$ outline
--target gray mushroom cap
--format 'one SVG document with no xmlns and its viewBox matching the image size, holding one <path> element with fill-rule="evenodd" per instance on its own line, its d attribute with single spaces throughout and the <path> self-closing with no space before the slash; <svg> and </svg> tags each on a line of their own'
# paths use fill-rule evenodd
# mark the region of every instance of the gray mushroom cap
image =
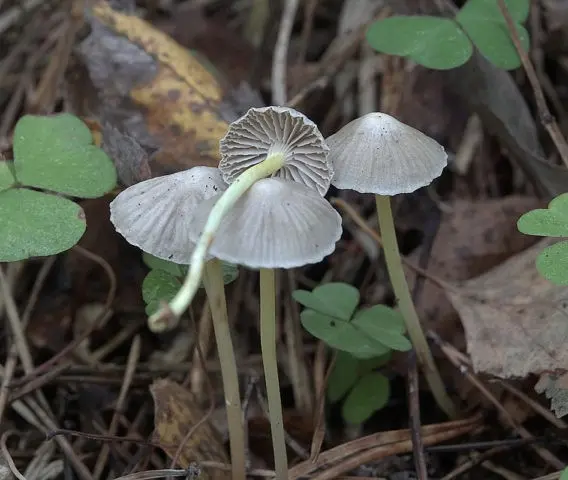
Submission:
<svg viewBox="0 0 568 480">
<path fill-rule="evenodd" d="M 393 195 L 412 192 L 429 184 L 440 175 L 447 164 L 447 155 L 443 147 L 430 137 L 384 113 L 375 112 L 363 116 L 349 123 L 326 140 L 330 149 L 329 159 L 333 164 L 335 172 L 332 183 L 336 188 L 353 190 L 363 193 L 371 193 L 383 195 Z"/>
<path fill-rule="evenodd" d="M 333 167 L 327 158 L 329 150 L 323 137 L 314 123 L 301 113 L 291 108 L 274 106 L 259 108 L 252 108 L 243 116 L 231 124 L 227 133 L 220 142 L 221 159 L 219 167 L 226 182 L 231 183 L 248 168 L 261 162 L 271 153 L 282 152 L 285 156 L 285 165 L 272 176 L 301 183 L 316 190 L 323 196 L 328 191 L 333 174 Z"/>
<path fill-rule="evenodd" d="M 332 253 L 341 235 L 341 217 L 331 205 L 315 191 L 299 183 L 273 178 L 258 180 L 236 203 L 228 216 L 224 218 L 211 246 L 210 253 L 221 260 L 254 268 L 291 268 L 319 262 L 326 256 Z M 200 237 L 208 216 L 218 198 L 217 196 L 203 202 L 196 211 L 191 223 L 190 238 L 194 241 Z"/>
<path fill-rule="evenodd" d="M 199 166 L 181 172 L 154 178 L 136 184 L 122 191 L 110 204 L 111 220 L 118 232 L 130 243 L 159 258 L 181 264 L 189 264 L 195 244 L 190 239 L 189 231 L 191 218 L 196 208 L 202 201 L 223 192 L 227 187 L 218 168 Z"/>
</svg>

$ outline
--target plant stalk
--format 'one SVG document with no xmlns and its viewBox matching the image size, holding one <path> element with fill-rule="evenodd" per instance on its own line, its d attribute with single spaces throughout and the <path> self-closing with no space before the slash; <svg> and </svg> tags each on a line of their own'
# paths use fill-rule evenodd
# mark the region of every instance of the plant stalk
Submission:
<svg viewBox="0 0 568 480">
<path fill-rule="evenodd" d="M 412 299 L 403 268 L 397 241 L 391 206 L 390 197 L 382 195 L 375 195 L 378 218 L 387 268 L 392 286 L 398 305 L 403 316 L 408 334 L 416 352 L 417 358 L 433 395 L 440 408 L 451 418 L 455 418 L 457 414 L 456 408 L 446 391 L 443 381 L 435 363 L 424 333 Z"/>
<path fill-rule="evenodd" d="M 282 408 L 278 372 L 276 342 L 276 308 L 275 275 L 273 269 L 260 269 L 260 325 L 261 347 L 270 421 L 275 464 L 276 480 L 288 480 L 288 466 Z"/>
<path fill-rule="evenodd" d="M 269 176 L 282 167 L 285 159 L 284 154 L 280 153 L 269 154 L 266 159 L 243 172 L 227 189 L 219 199 L 211 211 L 201 236 L 195 247 L 191 258 L 189 270 L 183 283 L 176 295 L 168 304 L 163 306 L 148 319 L 148 327 L 155 332 L 160 332 L 171 326 L 169 320 L 173 317 L 177 319 L 187 308 L 193 299 L 200 285 L 207 253 L 215 237 L 217 231 L 224 217 L 230 210 L 236 202 L 256 181 Z"/>
<path fill-rule="evenodd" d="M 220 261 L 214 258 L 206 263 L 203 281 L 210 306 L 221 369 L 228 424 L 231 458 L 232 480 L 246 480 L 246 440 L 243 422 L 243 415 L 241 404 L 238 375 L 228 319 L 222 268 Z"/>
</svg>

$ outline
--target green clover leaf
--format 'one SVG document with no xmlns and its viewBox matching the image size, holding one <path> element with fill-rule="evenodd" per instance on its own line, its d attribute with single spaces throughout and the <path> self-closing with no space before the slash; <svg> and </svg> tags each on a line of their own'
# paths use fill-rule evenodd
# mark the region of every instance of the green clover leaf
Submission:
<svg viewBox="0 0 568 480">
<path fill-rule="evenodd" d="M 81 206 L 65 198 L 32 190 L 21 188 L 4 190 L 0 192 L 0 236 L 2 240 L 2 248 L 0 252 L 0 262 L 6 262 L 19 261 L 30 257 L 54 255 L 70 248 L 78 242 L 86 228 L 85 216 Z"/>
<path fill-rule="evenodd" d="M 348 321 L 331 316 L 309 309 L 304 309 L 301 314 L 301 321 L 304 328 L 315 337 L 323 341 L 332 348 L 350 353 L 358 358 L 370 358 L 382 355 L 388 352 L 389 348 L 363 331 L 361 331 L 353 324 Z"/>
<path fill-rule="evenodd" d="M 155 270 L 160 270 L 168 273 L 173 276 L 178 277 L 183 277 L 187 274 L 188 270 L 188 265 L 182 265 L 166 260 L 157 257 L 150 254 L 144 251 L 142 257 L 144 262 L 150 269 Z"/>
<path fill-rule="evenodd" d="M 541 252 L 539 254 L 536 261 L 536 267 L 540 274 L 551 282 L 557 285 L 568 285 L 568 241 L 562 241 L 546 248 Z"/>
<path fill-rule="evenodd" d="M 412 346 L 410 342 L 404 335 L 405 330 L 404 321 L 402 315 L 397 311 L 384 305 L 377 305 L 366 309 L 362 309 L 357 312 L 352 320 L 352 324 L 371 337 L 393 350 L 406 351 L 410 350 Z"/>
<path fill-rule="evenodd" d="M 14 158 L 14 167 L 16 179 L 23 185 L 49 190 L 72 196 L 87 198 L 94 198 L 109 192 L 115 185 L 117 180 L 115 167 L 104 151 L 93 144 L 92 134 L 86 125 L 78 118 L 67 113 L 51 116 L 26 115 L 20 118 L 15 127 L 13 144 Z"/>
<path fill-rule="evenodd" d="M 442 70 L 454 68 L 462 65 L 468 61 L 472 54 L 473 48 L 470 40 L 462 30 L 453 20 L 431 16 L 394 16 L 374 22 L 368 30 L 366 35 L 368 43 L 377 51 L 393 55 L 408 57 L 417 63 L 429 68 Z"/>
<path fill-rule="evenodd" d="M 16 184 L 16 181 L 13 174 L 13 164 L 14 163 L 0 160 L 0 192 L 1 192 L 10 188 Z"/>
<path fill-rule="evenodd" d="M 342 415 L 346 422 L 356 425 L 360 424 L 367 420 L 373 413 L 384 407 L 387 403 L 390 396 L 390 385 L 388 380 L 384 375 L 374 372 L 367 374 L 360 378 L 351 391 L 344 402 L 342 408 Z"/>
<path fill-rule="evenodd" d="M 565 468 L 562 472 L 560 477 L 559 480 L 568 480 L 568 468 Z"/>
<path fill-rule="evenodd" d="M 568 192 L 558 196 L 550 202 L 547 209 L 535 209 L 524 214 L 518 219 L 517 226 L 521 233 L 538 236 L 563 237 L 568 236 Z"/>
<path fill-rule="evenodd" d="M 293 298 L 305 307 L 326 315 L 347 321 L 350 320 L 359 302 L 360 297 L 357 289 L 346 283 L 337 282 L 325 284 L 317 287 L 311 292 L 303 290 L 297 290 L 293 292 Z"/>
<path fill-rule="evenodd" d="M 150 271 L 146 276 L 142 285 L 142 295 L 146 305 L 146 314 L 151 315 L 159 309 L 161 303 L 171 301 L 175 296 L 181 286 L 181 281 L 175 276 L 163 270 L 156 269 Z"/>
<path fill-rule="evenodd" d="M 360 361 L 352 355 L 346 352 L 338 351 L 335 363 L 328 380 L 327 391 L 327 397 L 330 402 L 335 403 L 345 396 L 358 380 L 358 376 L 354 374 L 358 369 Z"/>
<path fill-rule="evenodd" d="M 496 0 L 468 0 L 456 16 L 456 20 L 462 27 L 479 50 L 493 65 L 508 70 L 518 68 L 522 63 L 510 36 L 506 21 L 499 8 Z M 517 34 L 525 51 L 529 49 L 529 34 L 520 23 L 526 20 L 529 10 L 529 0 L 506 0 L 509 12 L 516 23 Z"/>
</svg>

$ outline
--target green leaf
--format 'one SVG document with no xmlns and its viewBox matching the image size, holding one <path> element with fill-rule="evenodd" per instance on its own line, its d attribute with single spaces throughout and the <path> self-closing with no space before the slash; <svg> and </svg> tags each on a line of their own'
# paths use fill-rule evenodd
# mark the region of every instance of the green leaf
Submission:
<svg viewBox="0 0 568 480">
<path fill-rule="evenodd" d="M 564 241 L 555 244 L 544 249 L 538 256 L 536 262 L 536 267 L 541 275 L 556 285 L 568 285 L 568 241 Z"/>
<path fill-rule="evenodd" d="M 463 65 L 471 57 L 473 50 L 471 42 L 467 36 L 453 20 L 431 16 L 394 16 L 374 22 L 367 31 L 367 41 L 375 50 L 392 55 L 407 57 L 424 66 L 429 68 L 442 70 L 454 68 Z"/>
<path fill-rule="evenodd" d="M 239 274 L 238 266 L 234 264 L 222 261 L 222 268 L 224 285 L 228 285 L 237 279 Z"/>
<path fill-rule="evenodd" d="M 355 325 L 347 321 L 320 313 L 310 309 L 305 309 L 301 314 L 301 318 L 302 324 L 307 331 L 315 337 L 323 341 L 332 348 L 350 353 L 358 358 L 371 358 L 385 354 L 389 350 L 386 346 L 370 337 L 366 334 L 358 330 Z"/>
<path fill-rule="evenodd" d="M 498 19 L 505 22 L 505 20 L 499 7 L 497 0 L 468 0 L 461 9 L 456 18 L 462 15 L 469 17 L 485 18 L 491 21 Z M 528 17 L 530 9 L 530 0 L 505 0 L 509 14 L 511 15 L 512 19 L 518 23 L 524 23 Z"/>
<path fill-rule="evenodd" d="M 345 396 L 358 379 L 357 373 L 360 361 L 352 355 L 346 352 L 338 351 L 334 367 L 329 377 L 327 388 L 327 398 L 331 403 L 335 403 Z"/>
<path fill-rule="evenodd" d="M 357 425 L 362 423 L 368 419 L 372 414 L 382 408 L 387 404 L 390 394 L 390 385 L 388 379 L 383 375 L 379 373 L 369 373 L 359 379 L 345 400 L 342 407 L 342 415 L 345 421 L 351 424 Z"/>
<path fill-rule="evenodd" d="M 317 287 L 311 292 L 304 290 L 297 290 L 293 292 L 292 297 L 299 303 L 306 307 L 326 315 L 339 318 L 346 321 L 350 320 L 359 302 L 360 297 L 357 289 L 346 283 L 337 282 L 322 285 Z"/>
<path fill-rule="evenodd" d="M 24 115 L 16 124 L 13 143 L 15 174 L 18 181 L 25 185 L 49 190 L 72 196 L 87 198 L 94 198 L 102 195 L 111 190 L 116 185 L 116 170 L 110 158 L 99 148 L 92 144 L 92 134 L 86 125 L 78 118 L 69 114 L 60 114 L 53 116 L 44 116 Z"/>
<path fill-rule="evenodd" d="M 536 209 L 528 212 L 522 215 L 517 222 L 517 226 L 520 232 L 531 235 L 540 236 L 561 237 L 568 236 L 568 192 L 558 196 L 551 201 L 547 209 Z"/>
<path fill-rule="evenodd" d="M 497 4 L 497 0 L 469 0 L 456 16 L 456 20 L 464 29 L 481 53 L 495 66 L 508 70 L 517 68 L 522 64 L 509 33 L 506 21 Z M 508 0 L 509 11 L 516 22 L 524 22 L 528 14 L 529 5 L 527 0 Z M 520 23 L 516 23 L 517 32 L 524 50 L 528 50 L 530 42 L 528 32 Z"/>
<path fill-rule="evenodd" d="M 404 335 L 405 328 L 402 315 L 398 311 L 383 305 L 377 305 L 370 308 L 358 310 L 351 322 L 370 337 L 394 350 L 405 351 L 410 350 L 412 346 L 408 339 Z"/>
<path fill-rule="evenodd" d="M 568 468 L 565 468 L 562 472 L 559 480 L 568 480 Z"/>
<path fill-rule="evenodd" d="M 10 188 L 16 183 L 12 170 L 14 165 L 10 162 L 0 160 L 0 192 Z"/>
<path fill-rule="evenodd" d="M 11 262 L 38 256 L 47 256 L 56 254 L 69 249 L 77 243 L 86 229 L 85 215 L 81 207 L 77 204 L 65 198 L 41 192 L 21 188 L 7 190 L 0 192 L 0 237 L 1 241 L 0 254 L 0 262 Z"/>
<path fill-rule="evenodd" d="M 392 351 L 389 350 L 388 352 L 382 355 L 373 358 L 367 359 L 363 359 L 359 360 L 359 366 L 358 370 L 360 375 L 368 373 L 387 364 L 392 358 Z"/>
<path fill-rule="evenodd" d="M 168 273 L 174 276 L 178 277 L 182 277 L 186 275 L 188 270 L 188 265 L 182 265 L 166 260 L 157 257 L 145 252 L 144 251 L 142 257 L 144 262 L 150 269 L 155 270 L 160 270 Z"/>
<path fill-rule="evenodd" d="M 163 270 L 155 269 L 157 270 L 151 270 L 146 276 L 142 285 L 142 295 L 146 305 L 146 314 L 151 315 L 157 311 L 162 301 L 163 302 L 168 302 L 174 298 L 180 287 L 181 283 L 178 278 Z"/>
</svg>

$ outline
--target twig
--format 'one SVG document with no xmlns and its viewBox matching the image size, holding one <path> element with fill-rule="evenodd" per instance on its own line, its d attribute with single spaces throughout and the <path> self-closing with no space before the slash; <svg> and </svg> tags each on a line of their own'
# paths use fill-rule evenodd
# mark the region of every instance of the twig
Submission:
<svg viewBox="0 0 568 480">
<path fill-rule="evenodd" d="M 409 355 L 408 360 L 409 365 L 408 370 L 408 391 L 409 411 L 410 427 L 412 439 L 412 447 L 413 451 L 415 468 L 417 473 L 418 480 L 428 480 L 428 476 L 425 459 L 424 448 L 421 431 L 420 405 L 419 396 L 419 383 L 416 354 L 413 350 Z"/>
<path fill-rule="evenodd" d="M 6 444 L 7 438 L 16 432 L 11 431 L 7 431 L 2 434 L 0 441 L 0 448 L 2 455 L 8 466 L 12 474 L 19 480 L 26 480 L 26 478 L 20 473 L 13 460 L 8 449 Z"/>
<path fill-rule="evenodd" d="M 273 57 L 272 70 L 272 92 L 273 104 L 278 105 L 285 105 L 287 101 L 287 61 L 290 38 L 298 4 L 298 0 L 286 0 L 281 19 L 277 40 Z"/>
<path fill-rule="evenodd" d="M 141 343 L 140 336 L 136 335 L 133 340 L 127 361 L 123 382 L 118 397 L 115 410 L 110 423 L 108 431 L 110 435 L 114 435 L 118 427 L 118 422 L 119 416 L 122 412 L 128 391 L 132 383 L 133 377 L 140 357 Z M 95 480 L 99 479 L 105 467 L 110 450 L 108 444 L 104 444 L 102 448 L 95 465 L 93 476 Z"/>
<path fill-rule="evenodd" d="M 564 164 L 568 167 L 568 145 L 548 107 L 536 72 L 527 53 L 523 48 L 514 22 L 510 14 L 506 5 L 505 0 L 497 0 L 499 8 L 505 20 L 511 39 L 520 58 L 524 69 L 534 94 L 538 112 L 541 122 L 551 137 Z"/>
</svg>

